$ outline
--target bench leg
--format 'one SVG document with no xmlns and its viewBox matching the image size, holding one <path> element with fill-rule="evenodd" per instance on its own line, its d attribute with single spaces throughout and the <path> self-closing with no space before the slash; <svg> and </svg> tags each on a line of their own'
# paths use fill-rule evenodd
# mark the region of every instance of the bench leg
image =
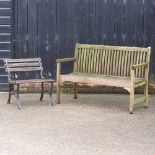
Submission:
<svg viewBox="0 0 155 155">
<path fill-rule="evenodd" d="M 19 99 L 19 83 L 17 86 L 17 92 L 16 96 L 18 109 L 20 110 L 21 106 L 20 108 Z"/>
<path fill-rule="evenodd" d="M 7 103 L 10 104 L 11 96 L 11 94 L 13 90 L 13 85 L 9 84 L 9 94 Z"/>
<path fill-rule="evenodd" d="M 60 104 L 60 84 L 61 83 L 57 82 L 57 104 Z"/>
<path fill-rule="evenodd" d="M 41 86 L 41 92 L 40 101 L 44 100 L 43 99 L 44 89 L 44 85 L 42 81 Z"/>
<path fill-rule="evenodd" d="M 134 90 L 130 92 L 130 107 L 129 108 L 130 114 L 133 114 L 133 110 L 134 102 Z"/>
<path fill-rule="evenodd" d="M 144 108 L 148 108 L 148 82 L 144 87 L 144 95 L 145 99 L 144 104 Z"/>
<path fill-rule="evenodd" d="M 78 87 L 77 83 L 74 83 L 74 99 L 77 99 L 77 87 Z"/>
<path fill-rule="evenodd" d="M 51 105 L 54 106 L 54 102 L 52 94 L 53 86 L 53 81 L 51 84 L 50 93 Z"/>
</svg>

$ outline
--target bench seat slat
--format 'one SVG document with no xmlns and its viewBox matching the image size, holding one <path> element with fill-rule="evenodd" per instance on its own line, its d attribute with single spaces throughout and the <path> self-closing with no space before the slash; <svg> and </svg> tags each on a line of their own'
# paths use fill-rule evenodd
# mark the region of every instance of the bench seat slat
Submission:
<svg viewBox="0 0 155 155">
<path fill-rule="evenodd" d="M 19 80 L 8 82 L 11 84 L 20 84 L 33 83 L 37 83 L 48 82 L 46 83 L 54 82 L 54 80 L 48 79 L 30 79 L 26 80 Z"/>
</svg>

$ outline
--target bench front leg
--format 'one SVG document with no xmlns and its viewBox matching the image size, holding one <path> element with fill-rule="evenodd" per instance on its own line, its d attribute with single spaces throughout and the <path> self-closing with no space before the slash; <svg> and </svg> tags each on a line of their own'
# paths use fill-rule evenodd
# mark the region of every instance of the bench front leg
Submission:
<svg viewBox="0 0 155 155">
<path fill-rule="evenodd" d="M 19 84 L 17 84 L 17 90 L 16 94 L 17 92 L 16 96 L 18 109 L 20 110 L 21 108 L 19 101 Z"/>
<path fill-rule="evenodd" d="M 41 92 L 40 101 L 44 100 L 43 99 L 44 89 L 44 83 L 42 81 L 41 86 Z"/>
<path fill-rule="evenodd" d="M 9 94 L 7 103 L 10 104 L 11 96 L 13 94 L 11 94 L 14 88 L 13 84 L 9 84 Z"/>
<path fill-rule="evenodd" d="M 60 104 L 60 82 L 61 84 L 60 77 L 61 67 L 61 63 L 57 63 L 57 104 Z"/>
<path fill-rule="evenodd" d="M 129 110 L 130 114 L 133 114 L 134 102 L 134 95 L 135 91 L 134 84 L 134 76 L 135 72 L 132 68 L 131 70 L 131 83 L 130 96 L 130 103 Z"/>
</svg>

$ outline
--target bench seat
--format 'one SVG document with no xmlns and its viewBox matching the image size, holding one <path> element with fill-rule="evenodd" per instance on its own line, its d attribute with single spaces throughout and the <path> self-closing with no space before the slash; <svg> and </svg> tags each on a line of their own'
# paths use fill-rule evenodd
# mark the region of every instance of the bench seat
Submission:
<svg viewBox="0 0 155 155">
<path fill-rule="evenodd" d="M 92 86 L 99 86 L 103 85 L 107 86 L 122 87 L 130 92 L 131 86 L 131 78 L 129 77 L 114 76 L 102 75 L 95 74 L 81 73 L 70 73 L 72 74 L 60 75 L 60 78 L 61 82 L 69 82 L 85 84 Z M 135 86 L 140 84 L 146 84 L 146 82 L 144 78 L 135 78 Z"/>
</svg>

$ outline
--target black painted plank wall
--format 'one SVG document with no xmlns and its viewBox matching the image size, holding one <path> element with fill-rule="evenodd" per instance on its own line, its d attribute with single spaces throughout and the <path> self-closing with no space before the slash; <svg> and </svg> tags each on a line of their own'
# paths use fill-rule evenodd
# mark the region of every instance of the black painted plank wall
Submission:
<svg viewBox="0 0 155 155">
<path fill-rule="evenodd" d="M 48 70 L 52 72 L 54 78 L 56 74 L 56 58 L 70 57 L 74 55 L 74 48 L 76 42 L 83 43 L 104 44 L 113 45 L 136 46 L 141 46 L 143 47 L 152 46 L 151 71 L 151 77 L 154 78 L 155 72 L 153 68 L 155 67 L 155 0 L 137 0 L 139 1 L 131 0 L 32 0 L 34 1 L 26 0 L 15 0 L 18 1 L 17 6 L 15 11 L 18 12 L 17 17 L 17 28 L 18 32 L 16 38 L 17 38 L 16 45 L 17 43 L 15 55 L 17 58 L 22 57 L 35 57 L 40 56 L 43 60 L 44 67 Z M 66 64 L 63 68 L 63 74 L 71 71 L 71 64 Z"/>
<path fill-rule="evenodd" d="M 7 80 L 7 76 L 5 72 L 4 67 L 3 59 L 5 58 L 9 58 L 13 56 L 12 43 L 13 45 L 12 38 L 12 22 L 13 16 L 12 12 L 13 8 L 13 1 L 11 0 L 1 0 L 0 3 L 0 90 L 4 90 L 8 88 Z"/>
<path fill-rule="evenodd" d="M 15 45 L 15 51 L 14 55 L 16 58 L 31 57 L 42 57 L 44 68 L 52 73 L 54 78 L 56 74 L 56 64 L 55 62 L 57 58 L 70 57 L 74 55 L 75 42 L 84 43 L 116 45 L 131 46 L 140 46 L 145 47 L 150 46 L 152 47 L 151 64 L 150 79 L 155 79 L 155 5 L 155 0 L 84 0 L 14 0 L 15 8 L 14 13 L 15 17 L 14 23 L 15 31 L 14 29 Z M 63 73 L 67 73 L 71 71 L 72 65 L 67 63 L 63 68 Z M 0 10 L 0 15 L 10 15 L 9 12 Z M 7 41 L 8 36 L 0 36 L 0 41 Z M 11 31 L 6 27 L 0 30 L 0 32 L 5 30 L 6 32 Z M 2 19 L 0 22 L 7 23 L 9 19 Z M 0 45 L 0 47 L 5 48 L 9 45 Z"/>
</svg>

